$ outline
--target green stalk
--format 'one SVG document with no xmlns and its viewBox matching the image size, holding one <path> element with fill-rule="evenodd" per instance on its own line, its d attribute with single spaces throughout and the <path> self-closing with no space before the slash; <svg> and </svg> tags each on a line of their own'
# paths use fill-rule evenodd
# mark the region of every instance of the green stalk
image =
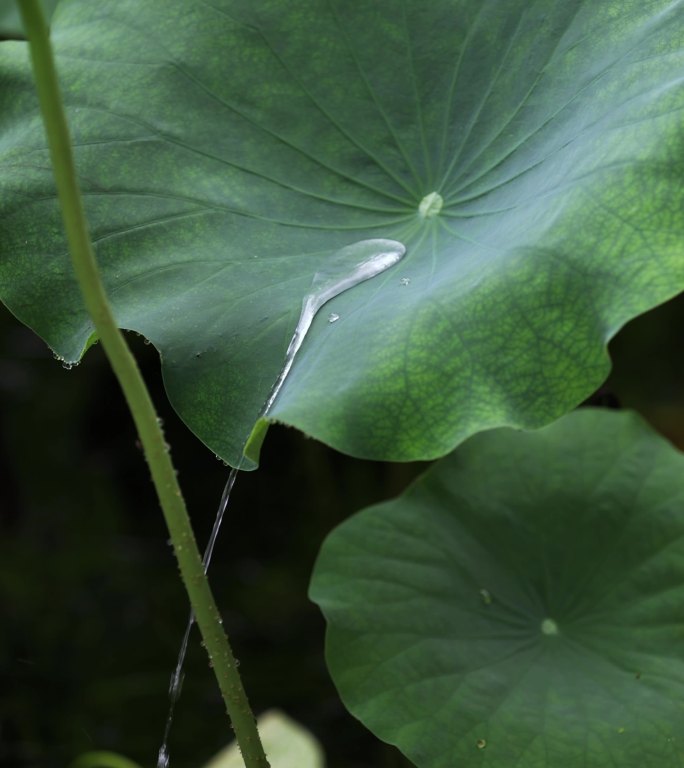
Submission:
<svg viewBox="0 0 684 768">
<path fill-rule="evenodd" d="M 69 133 L 60 93 L 47 26 L 38 0 L 19 0 L 19 6 L 29 40 L 32 65 L 72 262 L 85 303 L 107 356 L 121 386 L 139 434 L 163 512 L 187 592 L 247 768 L 267 768 L 268 764 L 236 664 L 208 583 L 177 479 L 152 402 L 137 365 L 112 315 L 95 260 L 76 176 Z"/>
</svg>

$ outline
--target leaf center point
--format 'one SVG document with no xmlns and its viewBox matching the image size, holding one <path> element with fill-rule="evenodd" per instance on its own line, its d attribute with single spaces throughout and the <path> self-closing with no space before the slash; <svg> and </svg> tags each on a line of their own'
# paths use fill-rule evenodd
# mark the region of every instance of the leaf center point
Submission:
<svg viewBox="0 0 684 768">
<path fill-rule="evenodd" d="M 424 219 L 428 218 L 432 218 L 440 212 L 443 206 L 443 197 L 437 192 L 431 192 L 422 199 L 418 209 L 420 217 Z"/>
<path fill-rule="evenodd" d="M 545 618 L 541 623 L 541 630 L 544 635 L 550 636 L 559 635 L 559 629 L 557 624 L 554 620 L 550 618 Z"/>
</svg>

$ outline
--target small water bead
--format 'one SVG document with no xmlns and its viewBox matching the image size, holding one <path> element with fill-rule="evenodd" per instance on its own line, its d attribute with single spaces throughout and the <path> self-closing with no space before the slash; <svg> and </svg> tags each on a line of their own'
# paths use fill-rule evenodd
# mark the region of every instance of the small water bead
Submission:
<svg viewBox="0 0 684 768">
<path fill-rule="evenodd" d="M 486 748 L 487 744 L 486 740 L 484 739 L 479 739 L 476 743 L 477 748 L 481 750 Z"/>
<path fill-rule="evenodd" d="M 483 603 L 486 605 L 492 605 L 493 599 L 491 593 L 486 589 L 483 588 L 479 590 L 479 593 Z"/>
<path fill-rule="evenodd" d="M 260 413 L 261 418 L 268 414 L 289 373 L 295 357 L 303 342 L 316 314 L 330 299 L 383 272 L 398 262 L 406 253 L 406 247 L 398 241 L 383 239 L 370 239 L 354 243 L 337 251 L 323 268 L 315 273 L 309 293 L 304 297 L 299 319 L 288 347 L 282 368 Z M 169 760 L 167 745 L 174 712 L 175 701 L 180 691 L 180 685 L 173 682 L 178 680 L 182 683 L 181 671 L 183 667 L 190 633 L 194 622 L 194 613 L 191 611 L 180 650 L 170 692 L 170 705 L 162 745 L 159 751 L 157 768 L 167 768 Z M 210 538 L 203 556 L 204 573 L 208 570 L 215 542 L 237 473 L 242 468 L 243 456 L 238 465 L 231 471 L 223 493 Z M 339 318 L 339 314 L 331 313 L 328 317 L 328 323 L 335 323 Z M 217 454 L 216 459 L 223 461 Z M 239 660 L 234 663 L 239 667 Z M 214 662 L 210 659 L 210 667 Z"/>
<path fill-rule="evenodd" d="M 400 280 L 400 284 L 403 286 L 407 286 L 410 284 L 411 280 L 409 277 L 402 277 Z"/>
</svg>

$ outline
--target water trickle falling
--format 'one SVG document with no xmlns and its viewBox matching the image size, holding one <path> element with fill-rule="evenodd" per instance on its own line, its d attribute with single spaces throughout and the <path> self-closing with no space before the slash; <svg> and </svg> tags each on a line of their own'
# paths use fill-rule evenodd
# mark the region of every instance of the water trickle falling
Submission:
<svg viewBox="0 0 684 768">
<path fill-rule="evenodd" d="M 173 702 L 179 698 L 184 679 L 184 675 L 181 670 L 176 669 L 171 677 L 169 687 L 169 697 Z"/>
<path fill-rule="evenodd" d="M 335 253 L 328 264 L 314 275 L 310 292 L 304 297 L 299 319 L 287 350 L 283 366 L 259 414 L 258 419 L 265 417 L 272 407 L 292 367 L 294 359 L 302 344 L 318 311 L 331 299 L 365 281 L 380 274 L 401 260 L 406 252 L 405 246 L 397 241 L 385 239 L 369 239 L 344 247 Z M 183 669 L 191 631 L 195 620 L 194 612 L 191 610 L 179 651 L 176 667 L 172 675 L 169 690 L 170 705 L 165 726 L 163 742 L 158 754 L 157 768 L 169 768 L 168 741 L 175 708 L 183 682 Z M 208 570 L 217 538 L 237 475 L 246 459 L 243 445 L 243 453 L 237 466 L 231 470 L 222 494 L 213 526 L 202 560 L 205 575 Z M 331 313 L 327 321 L 333 323 L 339 319 L 339 314 Z"/>
<path fill-rule="evenodd" d="M 159 751 L 157 762 L 157 768 L 168 768 L 169 762 L 169 757 L 168 752 L 166 748 L 166 744 L 163 744 Z"/>
</svg>

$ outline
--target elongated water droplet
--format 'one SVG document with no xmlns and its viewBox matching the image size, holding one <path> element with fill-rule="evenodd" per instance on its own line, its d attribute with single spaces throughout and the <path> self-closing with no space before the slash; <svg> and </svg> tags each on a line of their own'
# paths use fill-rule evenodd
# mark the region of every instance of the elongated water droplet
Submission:
<svg viewBox="0 0 684 768">
<path fill-rule="evenodd" d="M 259 416 L 266 416 L 273 405 L 289 373 L 295 358 L 314 319 L 321 307 L 333 298 L 363 282 L 376 276 L 398 263 L 406 253 L 406 247 L 398 241 L 385 239 L 371 239 L 361 241 L 345 247 L 334 253 L 329 262 L 316 272 L 313 279 L 311 290 L 304 298 L 299 319 L 286 353 L 284 365 Z"/>
<path fill-rule="evenodd" d="M 330 313 L 328 317 L 328 322 L 332 324 L 333 323 L 340 319 L 340 315 L 336 313 Z"/>
</svg>

